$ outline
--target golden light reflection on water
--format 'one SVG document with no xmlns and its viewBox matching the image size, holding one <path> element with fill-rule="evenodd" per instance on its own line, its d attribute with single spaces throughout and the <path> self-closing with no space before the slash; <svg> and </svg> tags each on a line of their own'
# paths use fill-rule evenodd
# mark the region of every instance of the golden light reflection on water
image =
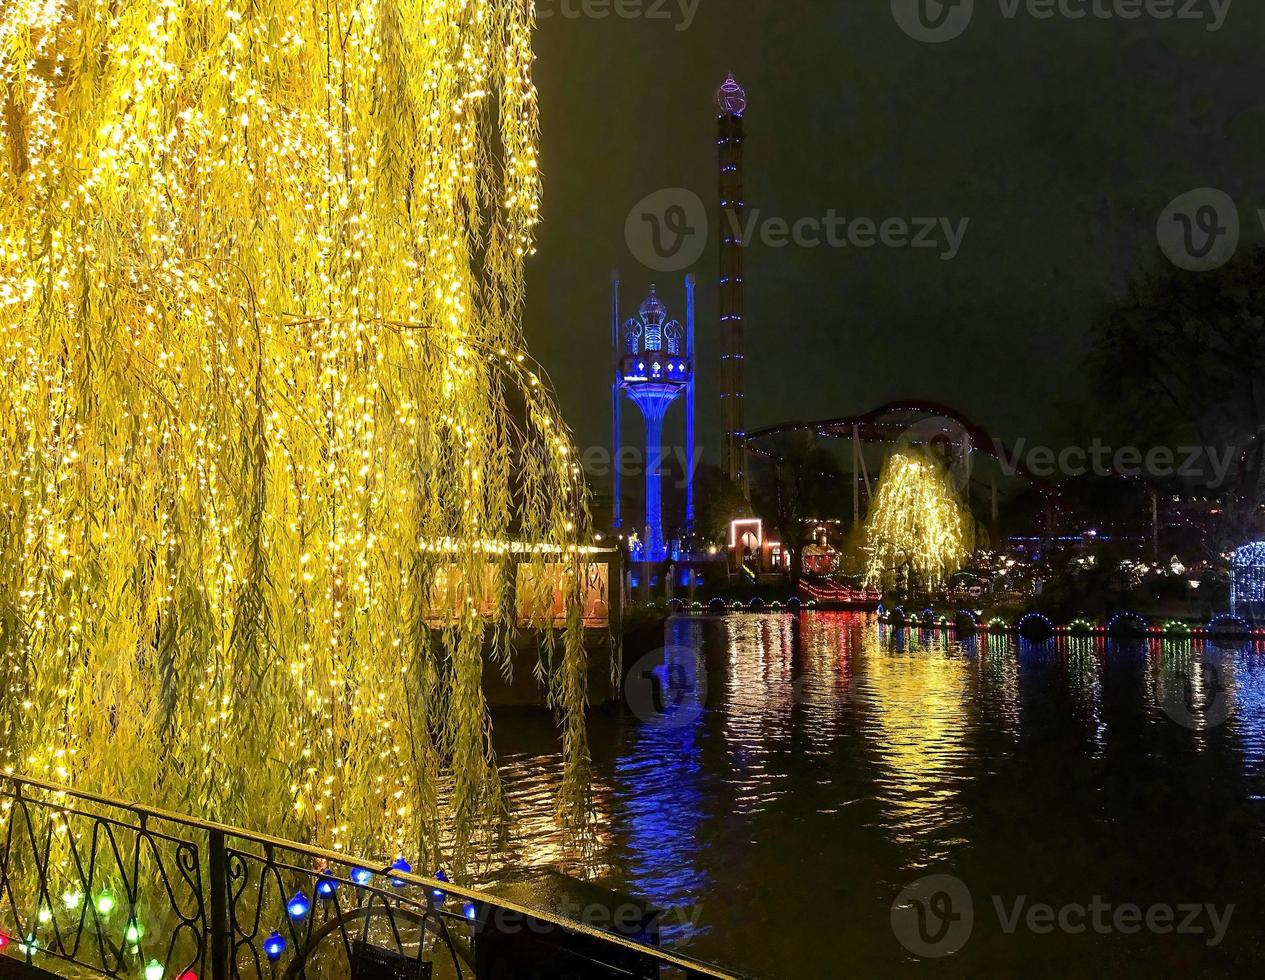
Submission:
<svg viewBox="0 0 1265 980">
<path fill-rule="evenodd" d="M 580 833 L 565 831 L 557 812 L 556 801 L 562 778 L 561 755 L 554 751 L 544 756 L 533 752 L 502 756 L 500 770 L 512 823 L 503 839 L 487 850 L 480 871 L 483 881 L 496 881 L 523 869 L 550 868 L 585 880 L 605 878 L 616 871 L 609 862 L 615 845 L 615 809 L 610 781 L 602 774 L 596 774 L 592 788 L 593 818 L 591 825 Z"/>
<path fill-rule="evenodd" d="M 871 617 L 845 615 L 841 616 L 808 616 L 799 621 L 803 659 L 793 684 L 794 694 L 802 710 L 807 755 L 825 757 L 836 751 L 838 740 L 846 730 L 846 716 L 853 694 L 852 663 L 853 649 L 860 641 L 863 630 L 872 626 Z"/>
<path fill-rule="evenodd" d="M 1064 636 L 1050 642 L 1058 651 L 1064 661 L 1067 690 L 1071 704 L 1077 709 L 1076 714 L 1087 719 L 1091 729 L 1091 737 L 1095 757 L 1101 757 L 1106 743 L 1106 728 L 1102 711 L 1102 667 L 1106 641 L 1103 636 Z"/>
<path fill-rule="evenodd" d="M 980 658 L 979 670 L 983 695 L 980 706 L 989 712 L 989 720 L 996 730 L 1015 738 L 1022 728 L 1022 718 L 1018 661 L 1013 655 L 1012 643 L 1008 637 L 985 635 L 968 639 L 964 647 Z"/>
<path fill-rule="evenodd" d="M 971 779 L 972 758 L 968 728 L 971 722 L 966 703 L 976 682 L 974 664 L 961 650 L 934 639 L 924 647 L 916 637 L 904 645 L 900 636 L 890 643 L 884 629 L 879 640 L 863 647 L 864 666 L 857 693 L 863 704 L 861 730 L 879 766 L 875 775 L 877 798 L 892 837 L 899 844 L 914 845 L 919 856 L 914 863 L 930 864 L 944 856 L 959 839 L 953 829 L 965 816 L 960 797 L 964 783 Z"/>
<path fill-rule="evenodd" d="M 795 699 L 791 634 L 792 625 L 790 617 L 754 617 L 734 619 L 728 632 L 727 663 L 724 692 L 727 707 L 723 732 L 729 763 L 735 813 L 750 814 L 761 812 L 787 792 L 786 771 L 778 767 L 776 757 L 789 740 Z"/>
<path fill-rule="evenodd" d="M 668 910 L 699 911 L 699 918 L 665 930 L 665 944 L 773 977 L 777 952 L 815 943 L 815 919 L 789 925 L 776 915 L 786 882 L 824 896 L 854 917 L 853 943 L 873 921 L 884 927 L 893 885 L 969 859 L 972 874 L 1007 878 L 1017 849 L 1030 872 L 1076 892 L 1091 856 L 1111 857 L 1094 886 L 1127 891 L 1137 869 L 1155 866 L 1154 813 L 1203 827 L 1224 816 L 1213 799 L 1206 814 L 1189 815 L 1213 789 L 1234 800 L 1233 780 L 1243 779 L 1243 797 L 1265 799 L 1265 650 L 1199 641 L 1131 642 L 1062 635 L 1040 644 L 999 636 L 970 637 L 960 644 L 940 632 L 889 631 L 863 615 L 809 614 L 679 619 L 669 624 L 667 646 L 700 651 L 708 669 L 704 710 L 677 727 L 644 724 L 629 712 L 601 711 L 592 718 L 599 819 L 587 842 L 566 837 L 553 815 L 559 763 L 549 718 L 496 723 L 499 735 L 515 739 L 498 753 L 514 817 L 496 871 L 547 866 L 635 893 Z M 870 967 L 889 955 L 891 937 L 879 932 L 868 950 Z M 1057 817 L 1057 847 L 1029 833 Z M 1120 848 L 1136 843 L 1136 854 L 1116 861 Z M 1181 721 L 1185 704 L 1193 705 L 1193 725 Z M 1169 810 L 1175 791 L 1185 810 Z"/>
</svg>

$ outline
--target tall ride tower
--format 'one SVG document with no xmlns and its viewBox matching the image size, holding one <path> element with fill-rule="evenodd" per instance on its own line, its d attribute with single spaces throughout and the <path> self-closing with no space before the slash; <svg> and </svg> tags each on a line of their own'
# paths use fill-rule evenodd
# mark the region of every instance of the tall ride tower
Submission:
<svg viewBox="0 0 1265 980">
<path fill-rule="evenodd" d="M 612 339 L 618 361 L 612 390 L 615 527 L 621 527 L 620 501 L 621 401 L 624 393 L 640 408 L 645 428 L 645 514 L 640 547 L 632 554 L 635 561 L 660 562 L 668 559 L 668 548 L 663 529 L 662 485 L 663 465 L 663 424 L 669 406 L 684 392 L 686 399 L 686 522 L 691 528 L 694 520 L 693 482 L 695 391 L 692 359 L 694 344 L 694 276 L 686 277 L 686 325 L 668 318 L 668 311 L 652 285 L 649 297 L 641 304 L 637 316 L 628 319 L 620 330 L 619 280 L 613 280 L 612 319 Z"/>
<path fill-rule="evenodd" d="M 719 298 L 721 361 L 721 417 L 722 431 L 721 468 L 735 484 L 747 493 L 747 460 L 744 418 L 745 366 L 744 287 L 744 243 L 741 238 L 746 212 L 743 183 L 743 118 L 747 105 L 746 95 L 731 73 L 716 94 L 719 133 L 720 257 Z"/>
</svg>

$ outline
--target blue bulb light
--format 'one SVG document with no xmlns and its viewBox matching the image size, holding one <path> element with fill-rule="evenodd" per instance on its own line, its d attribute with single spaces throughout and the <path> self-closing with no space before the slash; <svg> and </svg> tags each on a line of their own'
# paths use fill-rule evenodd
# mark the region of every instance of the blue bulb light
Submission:
<svg viewBox="0 0 1265 980">
<path fill-rule="evenodd" d="M 323 900 L 329 900 L 333 899 L 337 886 L 336 880 L 324 875 L 318 882 L 316 888 L 317 897 Z"/>
<path fill-rule="evenodd" d="M 409 873 L 413 870 L 411 866 L 402 856 L 392 863 L 391 869 L 398 872 Z M 406 882 L 397 878 L 392 878 L 391 881 L 392 886 L 398 888 L 406 886 Z"/>
<path fill-rule="evenodd" d="M 436 902 L 442 904 L 446 899 L 446 893 L 441 889 L 432 889 L 432 895 Z M 450 879 L 443 869 L 439 869 L 434 876 L 436 880 L 445 883 L 449 883 Z"/>
<path fill-rule="evenodd" d="M 350 876 L 354 884 L 361 887 L 368 885 L 373 876 L 371 872 L 363 868 L 354 868 Z"/>
<path fill-rule="evenodd" d="M 301 919 L 306 916 L 310 908 L 310 904 L 305 894 L 301 892 L 297 892 L 290 900 L 287 905 L 287 911 L 291 918 L 297 919 Z"/>
<path fill-rule="evenodd" d="M 464 905 L 463 914 L 466 919 L 470 921 L 476 921 L 478 914 L 477 906 L 472 902 L 468 902 Z"/>
<path fill-rule="evenodd" d="M 263 944 L 264 951 L 268 959 L 274 962 L 279 959 L 284 952 L 287 945 L 285 940 L 277 931 L 273 931 Z"/>
</svg>

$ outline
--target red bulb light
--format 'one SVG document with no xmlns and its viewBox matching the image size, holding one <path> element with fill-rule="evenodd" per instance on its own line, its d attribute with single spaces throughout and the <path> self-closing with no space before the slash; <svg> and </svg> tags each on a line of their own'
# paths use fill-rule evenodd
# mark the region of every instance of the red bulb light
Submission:
<svg viewBox="0 0 1265 980">
<path fill-rule="evenodd" d="M 179 975 L 178 980 L 198 980 L 197 975 L 192 969 L 187 969 Z"/>
<path fill-rule="evenodd" d="M 0 932 L 0 951 L 4 950 L 10 942 L 10 937 L 6 934 Z"/>
</svg>

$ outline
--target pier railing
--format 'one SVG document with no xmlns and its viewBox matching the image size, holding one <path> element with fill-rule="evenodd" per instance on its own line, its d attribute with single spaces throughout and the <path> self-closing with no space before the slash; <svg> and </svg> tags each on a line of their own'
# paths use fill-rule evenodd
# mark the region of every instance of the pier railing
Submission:
<svg viewBox="0 0 1265 980">
<path fill-rule="evenodd" d="M 634 977 L 737 978 L 734 974 L 610 932 L 439 879 L 417 875 L 400 863 L 384 866 L 338 853 L 13 775 L 0 775 L 0 976 L 99 976 L 151 980 L 200 980 L 414 978 Z"/>
</svg>

